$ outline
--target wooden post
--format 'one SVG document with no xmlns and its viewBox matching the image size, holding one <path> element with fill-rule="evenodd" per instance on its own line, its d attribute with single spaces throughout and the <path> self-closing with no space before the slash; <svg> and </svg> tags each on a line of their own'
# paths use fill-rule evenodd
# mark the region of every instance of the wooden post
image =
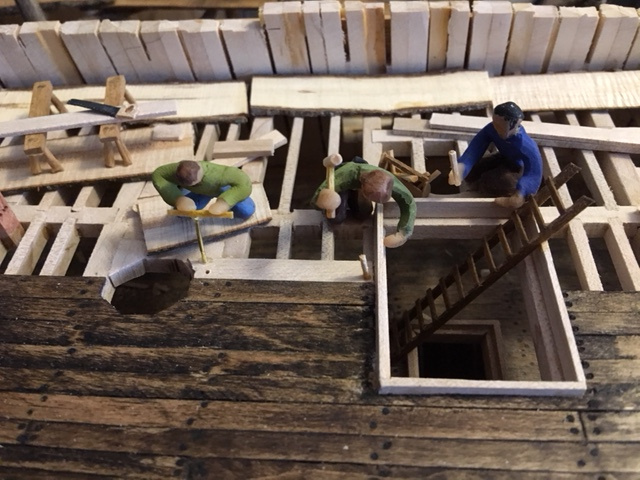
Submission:
<svg viewBox="0 0 640 480">
<path fill-rule="evenodd" d="M 110 124 L 100 126 L 99 136 L 100 140 L 103 144 L 104 154 L 105 166 L 111 168 L 115 166 L 115 149 L 117 149 L 124 165 L 129 166 L 132 162 L 129 152 L 122 140 L 120 134 L 120 125 L 116 124 Z M 125 99 L 130 103 L 134 103 L 132 96 L 127 92 L 126 87 L 125 78 L 122 74 L 108 78 L 106 82 L 106 89 L 104 103 L 109 105 L 120 106 L 124 103 Z"/>
</svg>

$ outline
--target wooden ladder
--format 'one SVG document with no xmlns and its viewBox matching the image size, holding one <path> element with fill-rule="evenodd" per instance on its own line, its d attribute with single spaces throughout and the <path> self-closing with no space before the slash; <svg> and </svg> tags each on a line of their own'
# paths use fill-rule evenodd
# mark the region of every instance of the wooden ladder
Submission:
<svg viewBox="0 0 640 480">
<path fill-rule="evenodd" d="M 412 308 L 405 311 L 401 317 L 391 320 L 390 325 L 392 360 L 397 361 L 405 358 L 407 354 L 420 345 L 432 334 L 505 274 L 531 253 L 542 243 L 564 227 L 583 210 L 594 202 L 591 198 L 583 196 L 567 208 L 563 205 L 557 190 L 580 170 L 575 164 L 568 164 L 554 179 L 546 178 L 544 184 L 535 195 L 529 197 L 526 203 L 514 211 L 507 222 L 498 226 L 493 234 L 483 239 L 483 244 L 462 263 L 454 267 L 451 273 L 441 278 L 437 286 L 427 289 L 425 296 L 418 299 Z M 559 216 L 546 225 L 539 206 L 550 200 L 559 212 Z M 479 274 L 481 261 L 488 267 L 489 273 L 483 277 Z M 457 300 L 453 302 L 449 290 L 453 286 L 457 294 Z M 445 306 L 438 311 L 436 303 L 437 299 Z M 492 253 L 494 246 L 501 250 L 500 255 Z M 425 313 L 432 319 L 429 323 L 425 318 Z M 465 284 L 472 286 L 465 290 Z M 498 255 L 504 260 L 499 262 Z"/>
</svg>

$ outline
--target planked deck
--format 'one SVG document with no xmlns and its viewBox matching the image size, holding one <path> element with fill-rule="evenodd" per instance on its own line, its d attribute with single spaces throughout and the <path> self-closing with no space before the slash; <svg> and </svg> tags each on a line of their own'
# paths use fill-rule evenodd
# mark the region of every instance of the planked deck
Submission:
<svg viewBox="0 0 640 480">
<path fill-rule="evenodd" d="M 142 478 L 146 479 L 265 478 L 425 478 L 433 474 L 443 478 L 636 478 L 640 469 L 639 294 L 623 292 L 565 292 L 590 389 L 583 398 L 515 398 L 378 396 L 371 384 L 374 343 L 374 299 L 372 283 L 357 284 L 192 280 L 187 297 L 156 315 L 122 315 L 100 297 L 102 278 L 0 277 L 0 378 L 0 478 L 11 479 Z M 491 300 L 499 303 L 502 291 Z"/>
</svg>

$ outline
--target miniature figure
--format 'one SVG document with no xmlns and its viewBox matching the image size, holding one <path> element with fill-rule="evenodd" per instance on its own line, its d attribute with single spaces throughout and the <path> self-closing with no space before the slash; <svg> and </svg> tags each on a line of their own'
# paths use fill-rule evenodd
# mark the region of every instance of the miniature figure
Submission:
<svg viewBox="0 0 640 480">
<path fill-rule="evenodd" d="M 470 185 L 471 189 L 478 190 L 482 195 L 496 197 L 495 201 L 498 205 L 509 208 L 516 208 L 522 205 L 528 195 L 533 194 L 538 190 L 542 179 L 542 159 L 537 145 L 528 135 L 521 125 L 524 115 L 521 109 L 514 102 L 506 102 L 495 107 L 492 122 L 488 124 L 473 138 L 465 152 L 459 159 L 458 168 L 459 178 L 464 179 Z M 492 142 L 499 152 L 483 158 L 483 155 Z M 452 169 L 449 175 L 449 184 L 455 185 L 455 174 Z"/>
<path fill-rule="evenodd" d="M 364 219 L 371 215 L 373 208 L 371 202 L 384 203 L 394 199 L 400 208 L 400 217 L 397 227 L 397 233 L 385 236 L 384 245 L 389 248 L 394 248 L 403 245 L 412 234 L 416 213 L 416 203 L 411 193 L 400 181 L 387 171 L 379 167 L 369 164 L 360 157 L 355 157 L 352 161 L 341 164 L 335 168 L 335 191 L 328 188 L 326 179 L 317 189 L 311 201 L 313 205 L 324 210 L 336 210 L 335 219 L 329 219 L 334 223 L 342 223 L 346 218 L 348 209 L 357 219 Z M 325 167 L 329 166 L 332 156 L 323 159 Z"/>
<path fill-rule="evenodd" d="M 152 173 L 152 182 L 164 201 L 178 210 L 185 211 L 199 210 L 205 208 L 212 198 L 217 197 L 208 209 L 211 214 L 218 215 L 229 210 L 233 212 L 235 218 L 247 219 L 255 212 L 255 204 L 249 196 L 252 190 L 251 180 L 243 171 L 235 167 L 230 167 L 207 162 L 200 162 L 185 160 L 177 163 L 167 164 L 159 167 Z"/>
</svg>

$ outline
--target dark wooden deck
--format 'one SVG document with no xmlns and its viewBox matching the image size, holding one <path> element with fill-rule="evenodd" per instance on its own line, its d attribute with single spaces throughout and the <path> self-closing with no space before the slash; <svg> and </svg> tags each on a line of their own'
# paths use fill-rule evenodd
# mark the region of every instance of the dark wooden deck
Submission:
<svg viewBox="0 0 640 480">
<path fill-rule="evenodd" d="M 640 472 L 640 298 L 638 293 L 598 293 L 568 292 L 566 297 L 590 386 L 583 398 L 449 397 L 378 396 L 371 384 L 375 334 L 372 284 L 315 284 L 193 280 L 187 297 L 156 315 L 122 315 L 100 296 L 102 279 L 0 276 L 0 479 L 142 479 L 355 478 L 638 479 Z"/>
</svg>

